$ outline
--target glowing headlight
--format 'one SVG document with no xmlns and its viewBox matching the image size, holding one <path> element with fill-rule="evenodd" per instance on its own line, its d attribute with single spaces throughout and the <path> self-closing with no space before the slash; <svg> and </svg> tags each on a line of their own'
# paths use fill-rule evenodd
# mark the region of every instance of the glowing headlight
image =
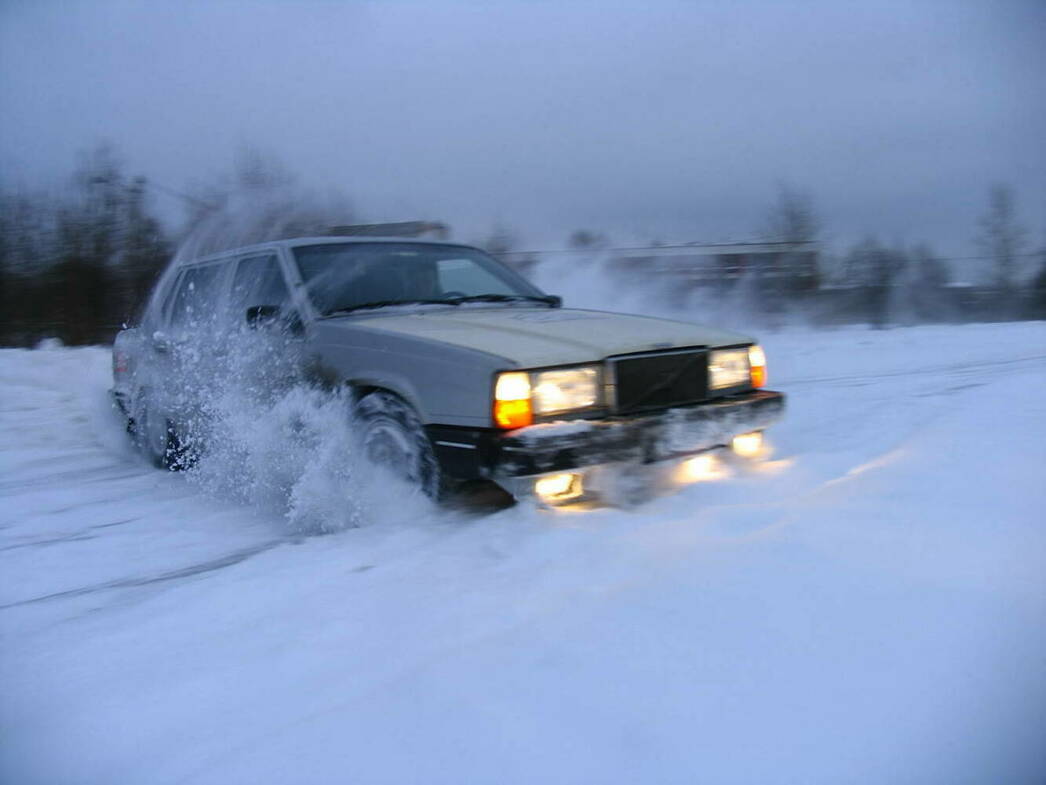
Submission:
<svg viewBox="0 0 1046 785">
<path fill-rule="evenodd" d="M 548 414 L 586 408 L 595 405 L 599 399 L 599 373 L 598 368 L 591 366 L 535 372 L 531 374 L 531 393 L 535 414 Z"/>
<path fill-rule="evenodd" d="M 493 413 L 495 422 L 499 427 L 510 429 L 522 427 L 532 424 L 535 415 L 550 415 L 588 408 L 597 405 L 600 400 L 600 373 L 598 365 L 572 368 L 530 372 L 514 371 L 500 374 L 496 380 Z"/>
<path fill-rule="evenodd" d="M 728 388 L 750 383 L 749 352 L 748 348 L 711 351 L 709 358 L 708 374 L 709 384 L 709 389 L 714 390 Z"/>
<path fill-rule="evenodd" d="M 578 498 L 583 494 L 582 477 L 581 473 L 561 473 L 563 474 L 546 475 L 537 479 L 534 485 L 534 490 L 537 496 L 544 502 L 549 504 L 563 502 Z"/>
<path fill-rule="evenodd" d="M 676 482 L 684 484 L 714 479 L 721 475 L 721 466 L 717 457 L 709 453 L 705 453 L 686 459 L 676 468 L 675 475 Z"/>
<path fill-rule="evenodd" d="M 731 444 L 732 450 L 740 456 L 749 458 L 758 456 L 763 452 L 764 442 L 763 435 L 760 431 L 750 432 L 751 433 L 741 434 L 733 437 Z"/>
</svg>

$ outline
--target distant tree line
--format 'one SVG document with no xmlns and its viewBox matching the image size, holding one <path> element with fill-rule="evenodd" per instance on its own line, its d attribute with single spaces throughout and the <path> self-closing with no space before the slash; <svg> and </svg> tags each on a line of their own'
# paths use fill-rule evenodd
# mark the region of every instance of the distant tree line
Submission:
<svg viewBox="0 0 1046 785">
<path fill-rule="evenodd" d="M 154 211 L 153 197 L 158 188 L 143 176 L 129 174 L 113 148 L 103 144 L 82 155 L 66 187 L 56 191 L 32 191 L 0 187 L 0 346 L 31 346 L 45 338 L 56 338 L 71 346 L 108 342 L 123 323 L 133 321 L 153 283 L 174 252 L 200 254 L 285 237 L 325 233 L 330 226 L 353 223 L 353 207 L 343 195 L 329 192 L 322 199 L 303 191 L 280 163 L 249 148 L 241 149 L 229 174 L 177 195 L 188 208 L 185 223 L 175 231 L 166 227 Z M 800 250 L 772 255 L 738 275 L 731 272 L 699 294 L 732 308 L 740 305 L 755 318 L 773 324 L 795 312 L 821 323 L 867 322 L 877 326 L 942 321 L 1046 318 L 1046 249 L 1030 254 L 1028 233 L 1019 222 L 1012 189 L 994 185 L 975 238 L 985 269 L 983 286 L 952 287 L 950 266 L 926 245 L 889 246 L 870 236 L 836 258 Z M 783 184 L 757 233 L 763 241 L 801 249 L 819 242 L 821 225 L 809 194 Z M 516 252 L 517 234 L 498 221 L 489 235 L 475 243 L 511 261 L 526 274 L 541 259 Z M 567 238 L 567 248 L 582 255 L 611 257 L 615 252 L 607 235 L 580 228 Z M 682 304 L 686 290 L 661 281 L 664 297 Z M 1029 259 L 1038 272 L 1028 277 Z M 656 291 L 659 281 L 643 281 Z"/>
<path fill-rule="evenodd" d="M 332 193 L 321 199 L 301 190 L 278 162 L 247 147 L 239 151 L 231 173 L 178 195 L 188 209 L 185 223 L 176 231 L 166 228 L 154 211 L 152 196 L 156 189 L 144 176 L 129 175 L 112 146 L 102 144 L 82 156 L 65 188 L 56 192 L 0 189 L 0 346 L 31 346 L 46 338 L 56 338 L 69 346 L 109 342 L 123 324 L 134 321 L 153 284 L 176 250 L 197 255 L 252 243 L 308 234 L 324 234 L 331 225 L 352 223 L 352 210 L 346 198 Z"/>
<path fill-rule="evenodd" d="M 677 308 L 697 307 L 707 314 L 718 309 L 742 310 L 747 320 L 780 325 L 792 314 L 815 324 L 867 323 L 879 328 L 897 324 L 1025 319 L 1046 319 L 1046 249 L 1031 253 L 1028 233 L 1018 220 L 1013 191 L 1006 185 L 993 185 L 974 240 L 980 255 L 963 259 L 981 263 L 973 281 L 954 281 L 952 267 L 926 244 L 889 245 L 870 235 L 837 256 L 809 250 L 820 245 L 821 224 L 809 194 L 783 183 L 756 234 L 766 243 L 793 249 L 780 252 L 763 251 L 745 260 L 743 270 L 725 254 L 711 272 L 698 268 L 714 258 L 711 254 L 696 262 L 689 278 L 679 266 L 669 270 L 658 267 L 654 253 L 644 260 L 641 249 L 614 249 L 605 236 L 581 228 L 567 238 L 567 249 L 588 259 L 602 259 L 604 272 L 621 277 L 622 286 L 649 286 L 659 298 Z M 496 242 L 487 244 L 488 250 L 505 255 L 520 271 L 531 272 L 542 262 L 542 253 L 510 253 L 502 239 L 513 235 L 501 226 Z M 649 248 L 661 250 L 665 244 L 653 240 Z"/>
<path fill-rule="evenodd" d="M 31 345 L 43 337 L 55 337 L 69 344 L 88 344 L 109 340 L 120 322 L 130 318 L 156 275 L 169 258 L 173 243 L 151 210 L 146 178 L 127 175 L 111 148 L 104 145 L 83 156 L 68 189 L 59 195 L 44 192 L 8 191 L 0 193 L 0 341 L 5 345 Z"/>
<path fill-rule="evenodd" d="M 995 321 L 1046 318 L 1046 248 L 1031 253 L 1027 230 L 1019 223 L 1012 189 L 1003 184 L 989 188 L 988 205 L 973 240 L 980 254 L 962 261 L 978 263 L 972 272 L 973 280 L 955 281 L 948 260 L 937 256 L 925 242 L 912 246 L 884 244 L 873 236 L 856 243 L 837 263 L 827 285 L 834 288 L 837 309 L 861 315 L 875 327 L 932 322 Z"/>
</svg>

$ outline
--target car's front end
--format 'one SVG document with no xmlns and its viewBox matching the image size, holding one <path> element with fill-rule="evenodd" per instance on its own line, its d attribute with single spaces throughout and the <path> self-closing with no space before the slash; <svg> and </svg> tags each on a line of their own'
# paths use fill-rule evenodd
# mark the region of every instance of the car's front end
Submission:
<svg viewBox="0 0 1046 785">
<path fill-rule="evenodd" d="M 309 338 L 327 378 L 339 378 L 365 396 L 381 389 L 400 398 L 418 414 L 444 478 L 453 481 L 492 480 L 517 497 L 535 497 L 547 505 L 607 496 L 615 474 L 648 485 L 662 484 L 663 475 L 681 481 L 699 476 L 711 450 L 759 453 L 762 431 L 781 416 L 785 398 L 766 389 L 766 360 L 760 347 L 747 336 L 680 321 L 560 307 L 559 298 L 548 296 L 475 249 L 449 244 L 409 243 L 355 243 L 333 240 L 293 248 L 299 278 L 292 285 L 310 293 L 305 307 L 315 312 Z"/>
<path fill-rule="evenodd" d="M 510 371 L 497 375 L 492 416 L 503 432 L 493 437 L 488 466 L 492 477 L 516 496 L 532 495 L 545 504 L 558 504 L 616 495 L 623 481 L 650 488 L 686 483 L 715 476 L 716 464 L 712 451 L 727 450 L 749 458 L 763 452 L 762 431 L 782 416 L 785 396 L 765 389 L 766 361 L 761 348 L 753 344 L 716 348 L 697 346 L 611 356 L 600 362 L 565 368 Z"/>
<path fill-rule="evenodd" d="M 593 362 L 498 371 L 491 380 L 489 426 L 484 428 L 427 426 L 439 457 L 451 476 L 492 479 L 517 498 L 532 497 L 544 504 L 555 505 L 591 500 L 620 501 L 624 487 L 633 489 L 635 498 L 660 489 L 720 476 L 724 453 L 748 460 L 765 455 L 763 431 L 783 416 L 784 394 L 764 389 L 767 378 L 766 358 L 761 348 L 741 336 L 730 337 L 743 340 L 725 345 L 704 344 L 612 354 Z M 697 336 L 703 328 L 688 326 Z"/>
</svg>

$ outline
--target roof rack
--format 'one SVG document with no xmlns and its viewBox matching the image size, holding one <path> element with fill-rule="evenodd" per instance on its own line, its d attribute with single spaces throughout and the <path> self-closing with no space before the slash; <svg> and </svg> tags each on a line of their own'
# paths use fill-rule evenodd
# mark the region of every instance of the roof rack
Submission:
<svg viewBox="0 0 1046 785">
<path fill-rule="evenodd" d="M 403 222 L 331 226 L 327 233 L 332 236 L 402 237 L 431 237 L 435 239 L 444 240 L 449 236 L 449 229 L 447 225 L 440 222 L 412 221 Z"/>
</svg>

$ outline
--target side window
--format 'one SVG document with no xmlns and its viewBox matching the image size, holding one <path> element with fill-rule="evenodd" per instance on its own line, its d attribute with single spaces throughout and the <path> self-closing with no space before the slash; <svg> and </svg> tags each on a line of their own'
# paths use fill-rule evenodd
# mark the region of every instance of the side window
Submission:
<svg viewBox="0 0 1046 785">
<path fill-rule="evenodd" d="M 238 262 L 233 280 L 230 297 L 230 311 L 235 323 L 243 323 L 248 308 L 259 306 L 276 306 L 285 307 L 290 299 L 290 294 L 276 257 L 271 255 L 245 258 Z"/>
<path fill-rule="evenodd" d="M 464 259 L 443 259 L 438 261 L 438 276 L 442 293 L 456 292 L 467 295 L 478 294 L 514 294 L 515 292 L 508 284 L 470 260 Z"/>
<path fill-rule="evenodd" d="M 209 266 L 189 268 L 183 272 L 175 288 L 175 292 L 170 314 L 170 325 L 172 329 L 180 330 L 193 329 L 211 322 L 214 318 L 218 299 L 218 281 L 221 268 L 218 264 Z"/>
</svg>

